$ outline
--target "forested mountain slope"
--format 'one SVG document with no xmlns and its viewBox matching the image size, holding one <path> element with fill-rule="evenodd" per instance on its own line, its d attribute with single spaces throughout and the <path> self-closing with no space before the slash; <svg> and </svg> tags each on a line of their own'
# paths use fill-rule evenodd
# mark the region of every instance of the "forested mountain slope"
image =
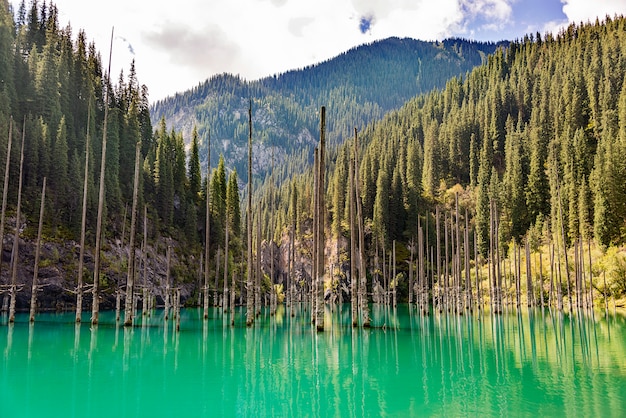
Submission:
<svg viewBox="0 0 626 418">
<path fill-rule="evenodd" d="M 210 130 L 212 167 L 216 164 L 220 154 L 224 155 L 228 167 L 237 169 L 238 173 L 246 173 L 246 161 L 248 128 L 247 114 L 250 99 L 253 109 L 254 173 L 262 177 L 271 166 L 272 153 L 277 165 L 285 162 L 290 165 L 281 168 L 284 177 L 294 172 L 299 172 L 311 162 L 314 143 L 318 140 L 319 122 L 319 106 L 326 105 L 328 113 L 327 139 L 331 145 L 341 143 L 354 126 L 363 126 L 373 120 L 379 119 L 387 112 L 400 106 L 411 97 L 444 86 L 448 79 L 465 73 L 484 62 L 487 55 L 494 52 L 498 45 L 491 43 L 480 43 L 457 39 L 449 39 L 442 42 L 426 42 L 409 39 L 390 38 L 355 48 L 335 58 L 319 64 L 254 81 L 247 81 L 229 74 L 217 75 L 188 91 L 160 101 L 151 106 L 151 115 L 154 125 L 162 118 L 189 141 L 193 127 L 197 126 L 202 164 L 204 168 L 207 152 L 206 146 Z"/>
<path fill-rule="evenodd" d="M 451 79 L 444 89 L 414 98 L 399 110 L 368 126 L 361 135 L 364 146 L 361 175 L 364 213 L 371 223 L 374 242 L 408 241 L 416 236 L 417 216 L 433 211 L 435 205 L 453 207 L 454 191 L 461 194 L 461 214 L 466 208 L 478 233 L 479 251 L 485 255 L 489 247 L 490 203 L 494 203 L 499 219 L 500 243 L 531 236 L 535 245 L 550 239 L 564 239 L 568 246 L 580 238 L 593 238 L 603 246 L 626 243 L 626 19 L 620 17 L 578 26 L 573 25 L 557 35 L 529 36 L 490 56 L 486 64 L 475 69 L 466 77 Z M 329 178 L 331 212 L 336 233 L 347 233 L 346 185 L 350 147 L 348 143 L 338 154 L 335 171 Z"/>
</svg>

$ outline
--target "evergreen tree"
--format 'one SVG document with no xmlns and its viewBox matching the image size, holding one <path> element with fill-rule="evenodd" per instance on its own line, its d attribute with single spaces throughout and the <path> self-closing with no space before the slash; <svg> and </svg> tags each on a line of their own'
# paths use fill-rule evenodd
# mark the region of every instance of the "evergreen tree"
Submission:
<svg viewBox="0 0 626 418">
<path fill-rule="evenodd" d="M 202 182 L 201 174 L 197 128 L 194 126 L 192 133 L 191 153 L 189 158 L 188 169 L 189 186 L 192 202 L 199 203 L 201 191 L 201 180 Z"/>
<path fill-rule="evenodd" d="M 227 184 L 224 159 L 222 154 L 220 156 L 219 161 L 211 176 L 210 192 L 211 198 L 211 219 L 212 223 L 210 227 L 211 229 L 211 238 L 213 242 L 221 243 L 224 242 L 224 236 L 226 216 L 226 200 Z"/>
<path fill-rule="evenodd" d="M 376 196 L 373 213 L 373 228 L 376 239 L 381 243 L 387 243 L 389 238 L 388 230 L 389 212 L 389 197 L 390 183 L 386 169 L 381 169 L 378 173 L 378 177 L 376 191 Z"/>
<path fill-rule="evenodd" d="M 67 208 L 70 190 L 68 176 L 68 169 L 69 165 L 68 156 L 67 131 L 64 117 L 62 117 L 55 138 L 52 149 L 52 160 L 54 163 L 54 168 L 50 173 L 50 188 L 55 192 L 56 202 L 55 209 L 59 215 L 59 221 L 67 222 L 69 215 Z"/>
</svg>

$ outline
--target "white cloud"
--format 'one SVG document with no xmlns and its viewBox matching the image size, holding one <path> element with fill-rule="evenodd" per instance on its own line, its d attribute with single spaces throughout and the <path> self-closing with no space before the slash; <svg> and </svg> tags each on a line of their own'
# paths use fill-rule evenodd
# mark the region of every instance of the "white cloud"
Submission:
<svg viewBox="0 0 626 418">
<path fill-rule="evenodd" d="M 517 0 L 221 0 L 178 0 L 174 2 L 159 0 L 110 0 L 105 3 L 94 0 L 56 0 L 62 26 L 70 20 L 76 34 L 78 28 L 84 28 L 89 39 L 94 39 L 106 65 L 111 27 L 115 26 L 112 73 L 115 80 L 122 68 L 128 68 L 131 60 L 135 59 L 139 81 L 148 86 L 152 101 L 190 88 L 214 74 L 228 72 L 252 79 L 306 66 L 332 57 L 360 44 L 393 36 L 433 40 L 453 36 L 468 35 L 477 24 L 501 27 L 511 20 L 511 4 Z M 369 30 L 362 34 L 359 24 L 362 17 L 371 19 Z M 20 0 L 11 0 L 17 9 Z"/>
<path fill-rule="evenodd" d="M 591 21 L 595 21 L 597 16 L 601 21 L 607 16 L 613 17 L 615 14 L 622 15 L 626 14 L 626 0 L 560 0 L 563 4 L 563 11 L 570 22 L 577 23 Z"/>
</svg>

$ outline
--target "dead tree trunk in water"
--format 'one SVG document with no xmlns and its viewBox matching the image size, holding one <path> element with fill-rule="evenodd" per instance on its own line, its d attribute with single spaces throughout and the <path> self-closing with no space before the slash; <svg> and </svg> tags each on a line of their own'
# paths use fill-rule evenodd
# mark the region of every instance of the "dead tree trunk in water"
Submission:
<svg viewBox="0 0 626 418">
<path fill-rule="evenodd" d="M 526 265 L 527 287 L 527 307 L 531 307 L 535 305 L 533 284 L 532 283 L 531 261 L 530 256 L 531 256 L 529 239 L 526 236 L 525 245 Z"/>
<path fill-rule="evenodd" d="M 209 271 L 210 249 L 210 129 L 208 133 L 207 156 L 207 166 L 206 189 L 205 204 L 206 202 L 205 213 L 205 249 L 204 264 L 205 262 L 204 271 L 204 290 L 203 313 L 203 318 L 208 320 L 209 298 Z"/>
<path fill-rule="evenodd" d="M 100 176 L 98 208 L 96 230 L 96 240 L 94 254 L 94 279 L 92 291 L 92 312 L 91 321 L 92 325 L 97 325 L 99 321 L 99 285 L 100 263 L 100 256 L 102 236 L 102 220 L 104 208 L 104 196 L 105 190 L 104 186 L 105 176 L 106 157 L 107 133 L 108 113 L 109 103 L 108 105 L 110 72 L 112 50 L 113 38 L 113 30 L 112 28 L 111 37 L 109 63 L 107 78 L 105 85 L 104 104 L 105 109 L 104 114 L 103 130 L 102 151 L 100 170 Z"/>
<path fill-rule="evenodd" d="M 441 313 L 443 309 L 442 302 L 442 296 L 443 298 L 442 290 L 441 275 L 440 268 L 441 264 L 440 260 L 441 256 L 440 245 L 441 247 L 440 226 L 440 221 L 439 206 L 436 206 L 436 210 L 435 214 L 436 218 L 435 224 L 436 230 L 436 273 L 437 277 L 438 291 L 437 304 L 439 308 L 439 312 Z M 433 312 L 435 308 L 433 305 Z M 433 291 L 434 294 L 434 288 Z"/>
<path fill-rule="evenodd" d="M 313 168 L 314 172 L 313 199 L 313 233 L 311 277 L 311 287 L 310 291 L 311 305 L 311 323 L 315 324 L 317 308 L 316 307 L 317 302 L 318 268 L 318 258 L 317 254 L 318 250 L 318 229 L 319 225 L 317 221 L 318 208 L 319 204 L 319 195 L 318 191 L 319 185 L 319 149 L 317 146 L 314 150 L 314 161 Z"/>
<path fill-rule="evenodd" d="M 228 272 L 229 250 L 229 225 L 228 214 L 226 215 L 225 236 L 225 246 L 224 269 L 224 274 L 223 278 L 224 282 L 223 307 L 224 313 L 229 313 L 229 303 Z"/>
<path fill-rule="evenodd" d="M 260 317 L 261 309 L 261 284 L 262 278 L 261 257 L 262 253 L 261 252 L 261 206 L 257 204 L 257 221 L 256 244 L 256 274 L 254 290 L 255 308 L 255 315 Z"/>
<path fill-rule="evenodd" d="M 318 227 L 317 242 L 318 249 L 317 254 L 317 262 L 318 266 L 317 277 L 318 286 L 317 291 L 316 316 L 316 327 L 318 331 L 324 331 L 324 287 L 325 265 L 324 248 L 325 250 L 325 155 L 325 133 L 326 129 L 325 112 L 325 108 L 323 105 L 320 111 L 321 115 L 320 128 L 320 142 L 318 168 L 319 172 L 318 179 L 318 188 L 317 193 L 319 194 L 317 220 Z"/>
<path fill-rule="evenodd" d="M 392 293 L 393 299 L 392 304 L 394 308 L 397 306 L 397 302 L 396 297 L 397 293 L 396 291 L 398 287 L 398 281 L 396 275 L 396 240 L 394 239 L 393 241 L 391 262 L 393 267 L 393 271 L 390 283 L 393 283 L 393 289 Z"/>
<path fill-rule="evenodd" d="M 253 279 L 252 240 L 252 184 L 252 118 L 251 101 L 250 99 L 248 112 L 249 120 L 248 156 L 248 170 L 247 223 L 247 287 L 246 292 L 247 296 L 246 309 L 246 324 L 248 327 L 253 324 L 255 315 L 254 310 L 254 286 Z"/>
<path fill-rule="evenodd" d="M 358 139 L 357 130 L 355 127 L 354 155 L 355 161 L 354 170 L 356 205 L 356 217 L 358 228 L 359 239 L 358 248 L 358 256 L 359 266 L 358 270 L 359 282 L 359 300 L 363 327 L 370 327 L 370 320 L 368 299 L 367 292 L 367 281 L 365 263 L 365 250 L 364 241 L 365 243 L 362 209 L 362 203 L 360 197 L 360 187 L 358 148 Z"/>
<path fill-rule="evenodd" d="M 143 273 L 143 292 L 142 315 L 147 316 L 150 308 L 149 303 L 150 296 L 151 292 L 148 292 L 147 279 L 147 207 L 148 206 L 144 205 L 143 228 L 143 249 L 142 253 Z"/>
<path fill-rule="evenodd" d="M 293 219 L 292 220 L 291 243 L 290 256 L 289 271 L 290 291 L 289 289 L 290 298 L 291 316 L 294 317 L 295 316 L 294 305 L 294 297 L 295 285 L 294 281 L 295 271 L 295 241 L 296 237 L 297 217 L 297 190 L 295 185 L 292 190 L 293 211 L 292 215 Z"/>
<path fill-rule="evenodd" d="M 21 219 L 21 201 L 23 178 L 24 142 L 25 144 L 25 126 L 26 118 L 24 118 L 24 122 L 22 134 L 22 140 L 20 158 L 19 178 L 18 185 L 18 195 L 16 213 L 16 219 L 14 239 L 13 243 L 12 262 L 11 284 L 10 289 L 9 323 L 13 323 L 15 319 L 15 308 L 17 292 L 17 272 L 19 249 L 19 234 Z"/>
<path fill-rule="evenodd" d="M 34 322 L 36 310 L 36 304 L 38 288 L 37 282 L 38 280 L 39 260 L 40 256 L 40 250 L 44 211 L 45 205 L 46 181 L 46 177 L 44 177 L 42 191 L 40 209 L 37 240 L 36 243 L 36 247 L 34 267 L 32 287 L 30 309 L 30 322 Z"/>
<path fill-rule="evenodd" d="M 89 102 L 88 117 L 85 148 L 85 161 L 83 185 L 82 216 L 81 221 L 81 232 L 77 278 L 77 287 L 76 292 L 77 296 L 76 303 L 76 313 L 75 320 L 77 323 L 82 321 L 83 288 L 83 277 L 85 242 L 86 220 L 88 189 L 89 157 L 90 131 L 91 107 L 91 102 Z"/>
<path fill-rule="evenodd" d="M 3 249 L 4 235 L 5 218 L 7 201 L 8 193 L 8 187 L 10 168 L 10 158 L 12 143 L 12 135 L 13 120 L 12 115 L 9 122 L 9 132 L 5 168 L 4 182 L 2 204 L 0 219 L 0 253 Z M 1 271 L 2 261 L 2 257 L 0 255 L 0 273 Z"/>
<path fill-rule="evenodd" d="M 129 244 L 129 254 L 126 291 L 125 312 L 125 317 L 124 326 L 132 326 L 135 306 L 134 305 L 134 290 L 135 268 L 135 237 L 138 196 L 140 161 L 140 147 L 141 143 L 137 141 L 136 146 L 134 182 L 133 185 L 133 199 L 131 213 L 131 220 Z"/>
<path fill-rule="evenodd" d="M 349 180 L 349 201 L 350 245 L 350 284 L 352 327 L 358 327 L 358 302 L 356 268 L 357 259 L 356 252 L 355 203 L 356 197 L 354 183 L 354 156 L 350 157 Z"/>
<path fill-rule="evenodd" d="M 564 224 L 563 219 L 561 197 L 560 191 L 560 187 L 557 183 L 558 201 L 559 219 L 562 239 L 566 273 L 567 287 L 569 305 L 570 313 L 573 307 L 571 291 L 571 284 L 569 268 L 569 264 L 566 239 Z"/>
<path fill-rule="evenodd" d="M 167 257 L 166 274 L 166 283 L 164 299 L 165 306 L 164 307 L 164 313 L 165 311 L 164 318 L 166 322 L 169 318 L 170 302 L 170 289 L 171 291 L 170 282 L 170 277 L 171 271 L 170 273 L 171 261 L 171 246 L 168 242 L 167 251 L 166 259 Z"/>
</svg>

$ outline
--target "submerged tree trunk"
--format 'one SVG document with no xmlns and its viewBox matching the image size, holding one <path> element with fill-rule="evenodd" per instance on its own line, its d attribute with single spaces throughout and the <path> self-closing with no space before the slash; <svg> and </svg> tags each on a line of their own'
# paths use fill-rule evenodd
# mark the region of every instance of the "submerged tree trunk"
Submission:
<svg viewBox="0 0 626 418">
<path fill-rule="evenodd" d="M 133 189 L 133 199 L 131 213 L 131 220 L 129 244 L 129 253 L 126 290 L 125 311 L 125 317 L 124 326 L 132 326 L 135 306 L 134 305 L 135 256 L 135 236 L 138 198 L 140 150 L 140 144 L 139 140 L 136 144 L 135 167 Z"/>
<path fill-rule="evenodd" d="M 21 221 L 21 203 L 23 179 L 23 166 L 24 154 L 25 132 L 25 126 L 26 118 L 24 118 L 24 122 L 22 134 L 22 140 L 20 156 L 20 162 L 18 186 L 18 195 L 16 213 L 15 231 L 13 244 L 12 261 L 12 267 L 10 291 L 9 323 L 13 323 L 15 319 L 15 308 L 17 293 L 17 270 L 19 255 L 19 233 Z"/>
<path fill-rule="evenodd" d="M 248 157 L 248 168 L 247 213 L 247 285 L 246 320 L 246 324 L 248 327 L 252 325 L 254 321 L 254 294 L 252 250 L 252 174 L 252 119 L 251 100 L 250 100 L 248 113 L 249 119 Z"/>
<path fill-rule="evenodd" d="M 205 265 L 204 270 L 204 287 L 203 316 L 204 320 L 208 319 L 209 299 L 209 271 L 210 249 L 210 129 L 208 133 L 207 156 L 207 175 L 206 179 L 205 216 L 205 252 L 204 261 Z"/>
<path fill-rule="evenodd" d="M 103 131 L 102 150 L 100 170 L 100 176 L 98 208 L 97 217 L 94 257 L 94 276 L 92 292 L 92 312 L 91 321 L 92 325 L 97 325 L 99 321 L 99 285 L 100 263 L 100 256 L 102 236 L 102 222 L 104 207 L 104 197 L 105 189 L 104 184 L 105 178 L 106 156 L 107 135 L 108 113 L 108 100 L 109 94 L 108 87 L 110 76 L 111 59 L 113 40 L 113 30 L 112 28 L 111 35 L 109 62 L 104 98 L 104 105 L 105 109 L 104 114 Z"/>
<path fill-rule="evenodd" d="M 216 260 L 215 264 L 216 268 L 214 286 L 214 306 L 216 307 L 220 306 L 218 295 L 218 290 L 217 292 L 219 282 L 219 278 L 221 262 L 221 251 L 219 247 L 218 247 L 216 251 Z"/>
<path fill-rule="evenodd" d="M 225 235 L 225 246 L 224 269 L 224 274 L 223 279 L 224 283 L 224 290 L 223 297 L 224 301 L 223 306 L 224 313 L 229 313 L 229 303 L 228 272 L 229 250 L 229 225 L 228 216 L 226 216 Z"/>
<path fill-rule="evenodd" d="M 318 229 L 319 225 L 317 220 L 319 201 L 319 195 L 318 191 L 319 185 L 319 147 L 314 148 L 313 181 L 313 232 L 311 278 L 311 287 L 310 291 L 311 307 L 311 323 L 315 324 L 317 308 L 316 307 L 317 302 L 318 268 L 318 258 L 317 254 L 318 250 Z"/>
<path fill-rule="evenodd" d="M 40 250 L 42 231 L 43 223 L 43 219 L 45 204 L 46 182 L 47 178 L 44 177 L 43 181 L 38 228 L 38 232 L 36 244 L 35 258 L 34 267 L 32 287 L 30 307 L 30 322 L 34 322 L 36 310 L 36 304 L 38 288 L 37 282 L 38 282 L 39 261 L 40 255 Z"/>
<path fill-rule="evenodd" d="M 151 292 L 148 291 L 147 276 L 147 206 L 144 205 L 143 230 L 143 249 L 142 253 L 143 263 L 143 298 L 142 309 L 143 309 L 142 316 L 147 316 L 150 308 L 149 301 Z"/>
<path fill-rule="evenodd" d="M 316 320 L 316 327 L 318 331 L 324 331 L 324 288 L 325 266 L 324 248 L 325 246 L 325 186 L 325 132 L 326 128 L 325 121 L 325 107 L 321 106 L 320 143 L 318 167 L 319 172 L 318 177 L 318 188 L 317 192 L 319 196 L 318 201 L 318 205 L 317 222 L 318 226 L 317 231 L 317 263 L 318 267 L 317 276 L 317 285 Z"/>
<path fill-rule="evenodd" d="M 258 208 L 257 219 L 256 244 L 256 276 L 254 290 L 254 295 L 255 315 L 259 317 L 261 310 L 261 283 L 262 279 L 261 258 L 261 206 L 257 204 Z"/>
<path fill-rule="evenodd" d="M 360 197 L 360 181 L 359 170 L 358 147 L 358 140 L 357 129 L 355 128 L 354 154 L 355 162 L 354 169 L 356 204 L 356 218 L 358 226 L 358 234 L 359 240 L 358 249 L 359 273 L 358 271 L 359 281 L 359 298 L 363 327 L 370 327 L 370 320 L 368 300 L 367 289 L 367 281 L 365 263 L 365 250 L 364 241 L 365 243 L 362 209 L 362 203 Z"/>
<path fill-rule="evenodd" d="M 90 103 L 88 113 L 87 131 L 86 135 L 85 152 L 85 161 L 83 185 L 83 192 L 81 226 L 81 233 L 78 265 L 77 278 L 76 301 L 76 311 L 75 322 L 82 322 L 83 289 L 83 278 L 85 243 L 86 221 L 87 208 L 88 186 L 89 160 L 90 129 L 91 109 L 91 101 Z"/>
<path fill-rule="evenodd" d="M 170 303 L 170 274 L 171 274 L 170 270 L 171 264 L 171 246 L 168 242 L 167 251 L 166 259 L 167 257 L 166 272 L 166 283 L 164 299 L 165 306 L 164 307 L 164 318 L 166 322 L 169 318 Z"/>
<path fill-rule="evenodd" d="M 13 120 L 12 115 L 9 122 L 9 132 L 7 150 L 5 166 L 4 185 L 3 190 L 2 205 L 0 217 L 0 252 L 3 250 L 4 236 L 5 218 L 7 202 L 10 167 L 10 159 L 12 144 L 12 135 Z M 1 274 L 2 258 L 0 257 L 0 272 Z"/>
<path fill-rule="evenodd" d="M 349 186 L 349 204 L 350 256 L 350 276 L 351 286 L 350 290 L 351 298 L 351 306 L 352 326 L 354 327 L 358 326 L 358 303 L 356 266 L 357 260 L 356 242 L 355 213 L 355 205 L 356 195 L 354 183 L 354 155 L 350 159 Z"/>
</svg>

